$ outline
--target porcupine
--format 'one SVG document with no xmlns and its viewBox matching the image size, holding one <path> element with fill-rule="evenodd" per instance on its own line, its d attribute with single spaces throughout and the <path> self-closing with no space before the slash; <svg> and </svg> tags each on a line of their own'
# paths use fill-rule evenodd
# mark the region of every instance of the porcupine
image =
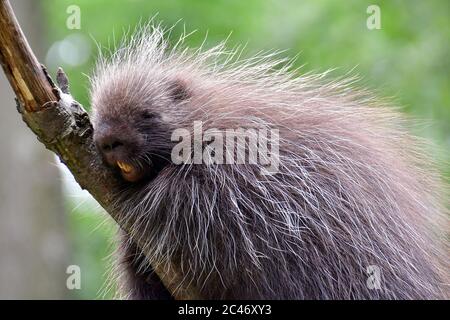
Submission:
<svg viewBox="0 0 450 320">
<path fill-rule="evenodd" d="M 155 27 L 143 29 L 108 58 L 101 57 L 91 79 L 91 99 L 95 141 L 107 164 L 117 170 L 123 181 L 123 191 L 117 198 L 117 205 L 124 218 L 132 222 L 133 230 L 123 236 L 123 263 L 126 274 L 125 291 L 131 299 L 171 298 L 154 276 L 151 266 L 167 262 L 181 266 L 183 282 L 194 285 L 204 299 L 432 299 L 448 297 L 445 230 L 447 225 L 445 183 L 425 151 L 425 142 L 409 133 L 408 120 L 383 100 L 374 98 L 369 91 L 356 88 L 351 77 L 329 80 L 326 74 L 301 74 L 292 68 L 290 62 L 270 53 L 247 59 L 238 58 L 240 50 L 226 51 L 224 43 L 207 50 L 185 48 L 181 41 L 170 49 L 163 29 Z M 171 135 L 175 129 L 186 128 L 194 140 L 194 121 L 201 121 L 203 128 L 224 131 L 231 129 L 278 129 L 278 171 L 264 175 L 261 163 L 174 163 L 171 158 L 176 143 Z M 134 244 L 137 237 L 144 243 L 147 256 Z M 377 276 L 378 287 L 369 284 L 370 276 Z M 224 153 L 236 155 L 236 150 L 225 147 Z M 202 142 L 201 147 L 206 150 L 209 143 Z"/>
</svg>

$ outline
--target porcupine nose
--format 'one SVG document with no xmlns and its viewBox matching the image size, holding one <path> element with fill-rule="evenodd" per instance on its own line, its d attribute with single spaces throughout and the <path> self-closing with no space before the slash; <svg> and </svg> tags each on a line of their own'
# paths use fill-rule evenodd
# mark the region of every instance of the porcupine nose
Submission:
<svg viewBox="0 0 450 320">
<path fill-rule="evenodd" d="M 97 143 L 100 149 L 103 153 L 108 153 L 113 151 L 117 151 L 119 148 L 124 146 L 124 143 L 118 138 L 114 136 L 108 135 L 109 136 L 105 136 L 98 138 Z"/>
<path fill-rule="evenodd" d="M 103 130 L 94 134 L 94 139 L 98 149 L 108 164 L 114 167 L 118 161 L 126 157 L 127 153 L 127 146 L 124 139 L 120 137 L 117 133 L 111 132 L 109 130 L 103 131 Z"/>
<path fill-rule="evenodd" d="M 94 140 L 99 150 L 103 155 L 109 157 L 113 157 L 115 153 L 117 155 L 125 151 L 126 147 L 125 137 L 125 133 L 121 129 L 116 126 L 105 124 L 103 124 L 94 130 Z"/>
</svg>

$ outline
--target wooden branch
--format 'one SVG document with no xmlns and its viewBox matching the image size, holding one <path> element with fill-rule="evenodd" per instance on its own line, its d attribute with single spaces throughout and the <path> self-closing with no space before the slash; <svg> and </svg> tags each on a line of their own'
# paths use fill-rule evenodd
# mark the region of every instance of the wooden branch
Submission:
<svg viewBox="0 0 450 320">
<path fill-rule="evenodd" d="M 7 0 L 0 0 L 0 61 L 4 71 L 17 97 L 17 105 L 24 121 L 46 147 L 57 154 L 61 160 L 70 170 L 81 187 L 87 190 L 126 232 L 131 226 L 131 222 L 126 219 L 120 219 L 120 212 L 116 212 L 113 206 L 114 195 L 119 192 L 119 182 L 112 170 L 104 165 L 93 142 L 93 129 L 88 115 L 81 105 L 68 94 L 68 81 L 61 68 L 58 72 L 57 79 L 60 89 L 53 84 L 45 69 L 39 64 L 28 43 Z M 178 266 L 168 264 L 155 270 L 163 283 L 176 299 L 196 299 L 201 298 L 194 287 L 180 287 L 180 282 L 183 277 Z M 152 255 L 148 252 L 143 252 L 147 257 Z M 140 247 L 144 247 L 142 243 L 136 243 Z"/>
<path fill-rule="evenodd" d="M 47 82 L 39 64 L 23 34 L 15 16 L 8 1 L 1 0 L 0 5 L 0 41 L 1 45 L 0 58 L 3 68 L 20 102 L 30 111 L 37 110 L 47 102 L 56 99 L 48 82 Z"/>
</svg>

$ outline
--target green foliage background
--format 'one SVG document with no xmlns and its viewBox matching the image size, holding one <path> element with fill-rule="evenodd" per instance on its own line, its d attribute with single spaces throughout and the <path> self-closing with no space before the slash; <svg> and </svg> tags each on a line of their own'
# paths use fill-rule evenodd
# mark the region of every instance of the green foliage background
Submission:
<svg viewBox="0 0 450 320">
<path fill-rule="evenodd" d="M 319 71 L 335 68 L 334 76 L 343 75 L 356 67 L 354 72 L 362 76 L 361 85 L 376 88 L 379 95 L 390 97 L 407 113 L 421 121 L 416 133 L 432 140 L 436 146 L 430 150 L 441 160 L 443 172 L 450 177 L 449 153 L 450 145 L 450 24 L 449 20 L 450 0 L 437 1 L 404 0 L 378 1 L 353 0 L 347 1 L 243 0 L 155 0 L 151 1 L 139 0 L 43 0 L 43 6 L 49 45 L 73 33 L 85 34 L 104 46 L 115 37 L 119 40 L 124 31 L 132 29 L 140 22 L 144 22 L 157 14 L 156 20 L 167 27 L 177 23 L 172 34 L 172 40 L 176 40 L 185 25 L 187 31 L 198 30 L 186 40 L 189 46 L 199 46 L 208 33 L 206 45 L 211 46 L 223 40 L 231 34 L 228 42 L 230 46 L 245 43 L 247 55 L 266 49 L 289 50 L 282 55 L 292 56 L 300 53 L 296 66 L 304 65 L 300 72 Z M 85 206 L 80 206 L 72 199 L 68 199 L 72 236 L 74 247 L 73 261 L 84 271 L 82 289 L 74 293 L 76 298 L 109 298 L 113 296 L 114 289 L 102 296 L 101 291 L 107 273 L 108 259 L 104 259 L 111 251 L 110 240 L 113 236 L 113 228 L 110 221 L 100 224 L 104 219 Z M 88 106 L 88 78 L 83 75 L 91 72 L 96 53 L 93 49 L 89 62 L 75 68 L 63 65 L 71 80 L 72 92 L 79 101 Z M 381 9 L 381 30 L 368 30 L 366 26 L 367 6 L 377 4 Z M 71 5 L 78 5 L 81 10 L 81 30 L 66 29 L 67 8 Z"/>
</svg>

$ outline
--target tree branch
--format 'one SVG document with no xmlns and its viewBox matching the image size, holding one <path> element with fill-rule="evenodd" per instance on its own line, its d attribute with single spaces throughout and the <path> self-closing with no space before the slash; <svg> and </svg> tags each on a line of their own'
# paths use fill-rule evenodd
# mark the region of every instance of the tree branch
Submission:
<svg viewBox="0 0 450 320">
<path fill-rule="evenodd" d="M 44 68 L 39 63 L 31 49 L 19 25 L 8 0 L 0 0 L 0 61 L 4 71 L 17 97 L 17 108 L 23 119 L 28 126 L 48 149 L 56 153 L 64 164 L 68 167 L 81 187 L 87 190 L 126 232 L 131 226 L 127 219 L 120 219 L 120 213 L 115 211 L 113 205 L 114 195 L 118 193 L 120 183 L 110 168 L 104 165 L 93 142 L 93 129 L 88 115 L 81 105 L 69 95 L 68 81 L 62 69 L 58 70 L 57 81 L 60 88 L 56 87 Z M 179 266 L 167 265 L 158 267 L 155 271 L 167 289 L 178 299 L 188 299 L 201 298 L 194 287 L 189 286 L 180 287 L 182 277 Z M 136 243 L 140 248 L 144 247 L 142 243 Z M 144 252 L 145 256 L 150 256 L 150 252 Z"/>
</svg>

